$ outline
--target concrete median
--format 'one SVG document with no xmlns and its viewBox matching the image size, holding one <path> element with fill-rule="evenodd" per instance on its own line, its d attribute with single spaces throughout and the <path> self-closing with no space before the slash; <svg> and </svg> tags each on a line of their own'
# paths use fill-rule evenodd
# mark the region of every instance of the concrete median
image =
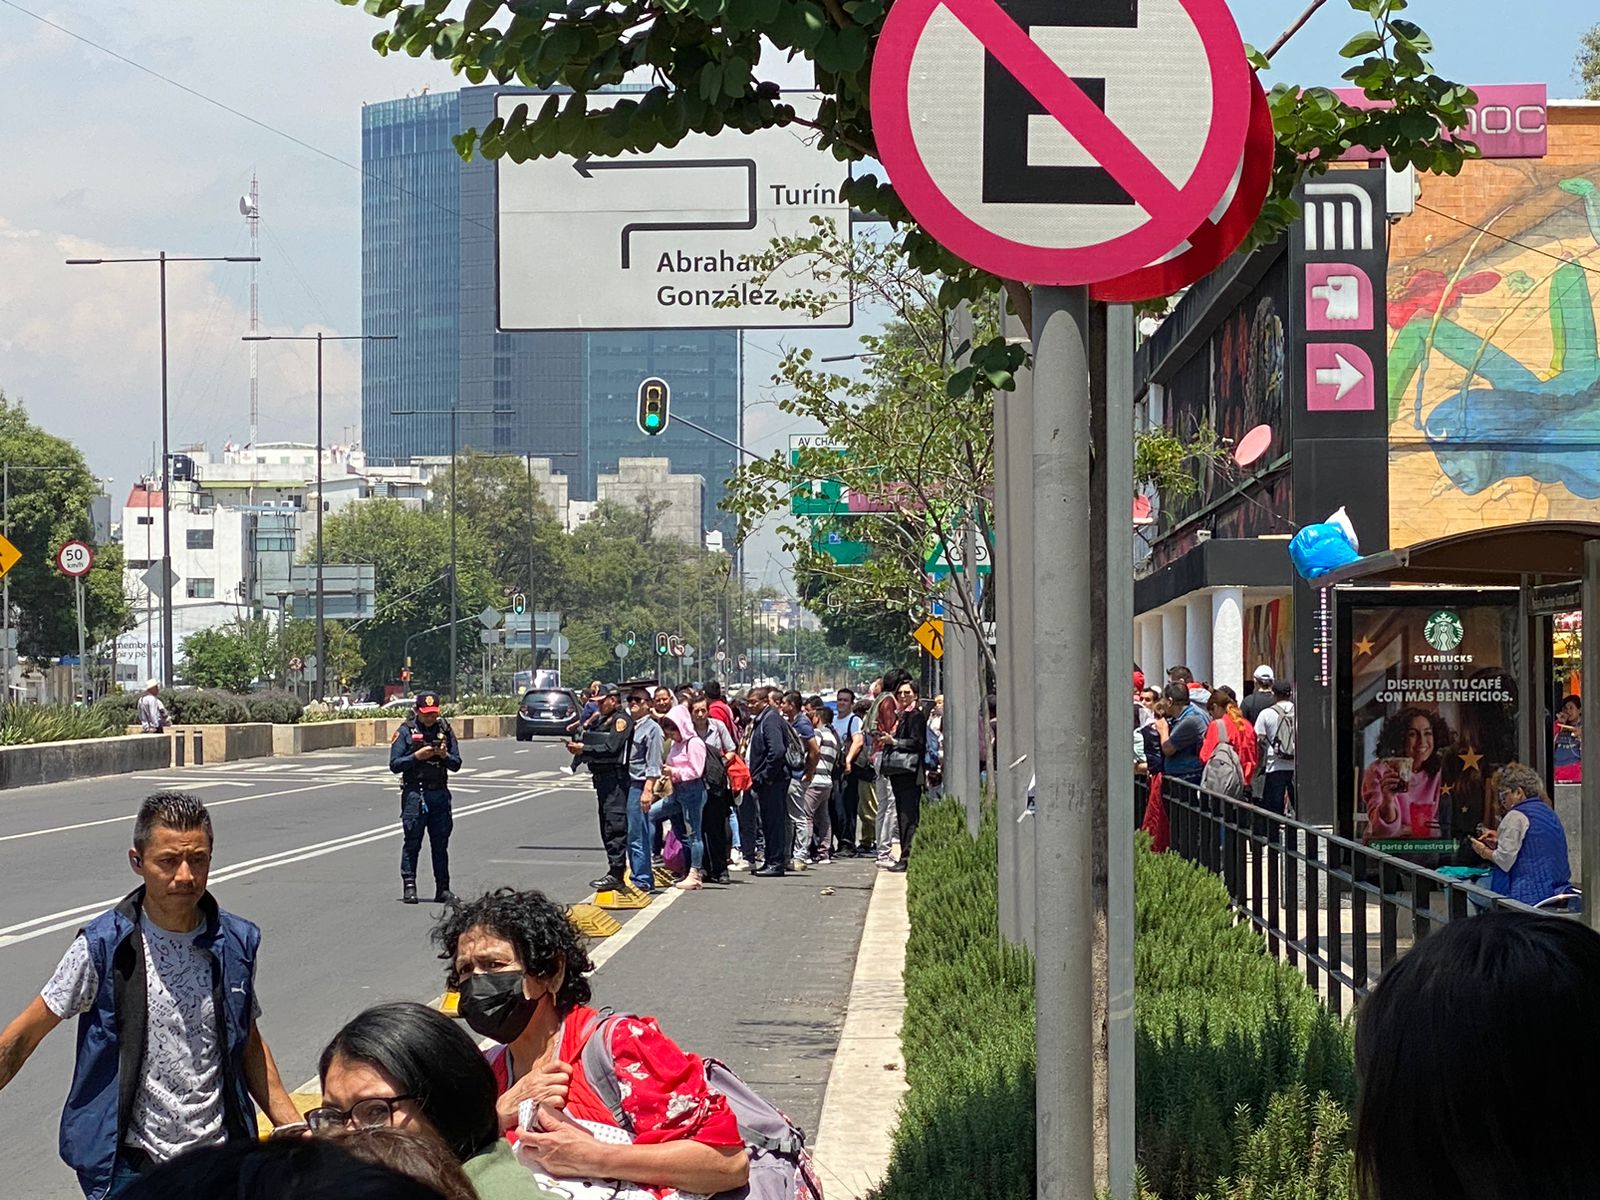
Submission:
<svg viewBox="0 0 1600 1200">
<path fill-rule="evenodd" d="M 25 787 L 107 775 L 167 769 L 172 759 L 172 737 L 164 734 L 140 734 L 129 736 L 74 740 L 0 747 L 0 788 Z"/>
</svg>

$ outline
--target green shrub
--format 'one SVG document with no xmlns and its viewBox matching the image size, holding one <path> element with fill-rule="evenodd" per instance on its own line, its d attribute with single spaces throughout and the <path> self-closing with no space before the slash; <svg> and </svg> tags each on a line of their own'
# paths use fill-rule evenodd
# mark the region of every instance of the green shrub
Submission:
<svg viewBox="0 0 1600 1200">
<path fill-rule="evenodd" d="M 175 724 L 235 724 L 247 722 L 251 719 L 246 699 L 233 693 L 209 689 L 182 689 L 161 695 Z"/>
<path fill-rule="evenodd" d="M 404 715 L 404 710 L 392 709 L 385 709 L 380 706 L 362 706 L 344 709 L 317 707 L 306 708 L 300 715 L 300 723 L 319 723 L 340 720 L 370 719 Z"/>
<path fill-rule="evenodd" d="M 1348 1108 L 1354 1091 L 1350 1026 L 1330 1016 L 1297 973 L 1270 958 L 1252 929 L 1235 923 L 1222 883 L 1200 867 L 1141 848 L 1137 854 L 1135 968 L 1136 1003 L 1137 1147 L 1143 1200 L 1349 1200 Z M 881 1200 L 991 1200 L 1034 1195 L 1034 1018 L 1032 962 L 1027 952 L 1004 944 L 998 934 L 995 817 L 986 811 L 978 838 L 969 837 L 961 803 L 949 800 L 925 808 L 908 880 L 909 917 L 902 1040 L 909 1091 L 902 1105 L 889 1172 L 876 1196 Z"/>
<path fill-rule="evenodd" d="M 109 723 L 121 729 L 138 723 L 137 710 L 140 693 L 132 693 L 115 690 L 94 701 L 90 710 L 102 714 Z M 170 699 L 170 692 L 163 696 L 164 702 Z"/>
<path fill-rule="evenodd" d="M 38 705 L 26 703 L 11 703 L 0 709 L 0 745 L 20 745 L 115 736 L 125 733 L 125 724 L 115 721 L 97 706 L 81 707 L 70 705 Z"/>
<path fill-rule="evenodd" d="M 280 724 L 294 724 L 300 721 L 304 706 L 297 696 L 289 692 L 276 690 L 253 693 L 243 697 L 250 721 Z"/>
</svg>

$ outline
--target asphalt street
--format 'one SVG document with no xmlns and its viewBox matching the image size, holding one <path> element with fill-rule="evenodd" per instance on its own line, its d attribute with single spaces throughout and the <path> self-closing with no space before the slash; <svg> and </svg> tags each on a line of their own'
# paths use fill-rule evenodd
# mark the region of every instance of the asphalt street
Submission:
<svg viewBox="0 0 1600 1200">
<path fill-rule="evenodd" d="M 346 1018 L 370 1004 L 396 998 L 434 1001 L 442 991 L 443 971 L 427 935 L 439 908 L 399 904 L 398 791 L 384 748 L 337 750 L 0 792 L 0 1024 L 35 996 L 79 928 L 138 884 L 125 858 L 140 798 L 162 787 L 193 791 L 211 807 L 217 837 L 211 889 L 223 906 L 258 923 L 264 932 L 258 974 L 264 1032 L 291 1090 L 313 1078 L 319 1049 Z M 624 932 L 597 942 L 596 1004 L 658 1016 L 667 1032 L 691 1050 L 722 1058 L 815 1134 L 875 868 L 863 859 L 771 881 L 735 875 L 732 887 L 678 895 L 639 913 L 616 913 Z M 588 774 L 570 775 L 565 749 L 550 741 L 481 740 L 461 743 L 466 767 L 453 781 L 452 888 L 463 895 L 501 885 L 539 888 L 561 902 L 583 901 L 604 865 Z M 7 1196 L 68 1200 L 81 1194 L 57 1154 L 57 1121 L 71 1072 L 75 1036 L 69 1022 L 50 1036 L 0 1098 L 0 1143 L 8 1147 Z M 419 871 L 419 891 L 432 895 L 426 845 Z"/>
</svg>

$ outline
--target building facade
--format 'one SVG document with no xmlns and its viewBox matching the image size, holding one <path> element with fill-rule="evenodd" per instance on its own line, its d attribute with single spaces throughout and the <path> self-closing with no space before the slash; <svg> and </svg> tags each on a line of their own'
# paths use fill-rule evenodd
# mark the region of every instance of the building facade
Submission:
<svg viewBox="0 0 1600 1200">
<path fill-rule="evenodd" d="M 484 86 L 366 105 L 362 110 L 363 182 L 363 331 L 397 335 L 397 343 L 363 342 L 362 442 L 370 463 L 392 462 L 450 453 L 450 406 L 458 404 L 458 443 L 483 452 L 552 459 L 570 478 L 573 501 L 597 500 L 600 475 L 617 473 L 621 458 L 639 455 L 646 443 L 635 424 L 638 385 L 648 376 L 662 377 L 673 387 L 673 409 L 737 442 L 741 424 L 741 340 L 737 331 L 501 332 L 497 327 L 496 205 L 498 165 L 479 156 L 463 163 L 449 139 L 464 129 L 488 125 L 503 88 Z M 703 478 L 702 527 L 732 532 L 733 520 L 715 506 L 737 464 L 734 450 L 679 425 L 649 443 L 650 453 L 668 458 L 675 472 Z"/>
</svg>

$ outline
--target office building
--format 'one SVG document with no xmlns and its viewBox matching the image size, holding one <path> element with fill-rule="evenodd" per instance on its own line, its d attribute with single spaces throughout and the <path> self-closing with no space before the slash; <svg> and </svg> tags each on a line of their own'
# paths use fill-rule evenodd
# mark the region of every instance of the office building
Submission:
<svg viewBox="0 0 1600 1200">
<path fill-rule="evenodd" d="M 371 104 L 362 108 L 363 332 L 398 335 L 398 343 L 363 342 L 362 444 L 370 464 L 450 454 L 450 406 L 458 402 L 459 443 L 483 452 L 549 458 L 570 478 L 572 501 L 596 501 L 600 476 L 617 474 L 621 459 L 649 454 L 668 457 L 674 474 L 700 476 L 705 482 L 700 514 L 704 526 L 733 533 L 734 520 L 715 506 L 736 466 L 734 450 L 680 425 L 648 443 L 634 425 L 638 385 L 645 377 L 660 376 L 673 385 L 673 411 L 737 441 L 741 425 L 741 340 L 737 330 L 501 332 L 497 329 L 496 227 L 497 163 L 478 157 L 463 163 L 450 139 L 464 128 L 483 128 L 493 117 L 498 87 L 483 86 Z"/>
</svg>

